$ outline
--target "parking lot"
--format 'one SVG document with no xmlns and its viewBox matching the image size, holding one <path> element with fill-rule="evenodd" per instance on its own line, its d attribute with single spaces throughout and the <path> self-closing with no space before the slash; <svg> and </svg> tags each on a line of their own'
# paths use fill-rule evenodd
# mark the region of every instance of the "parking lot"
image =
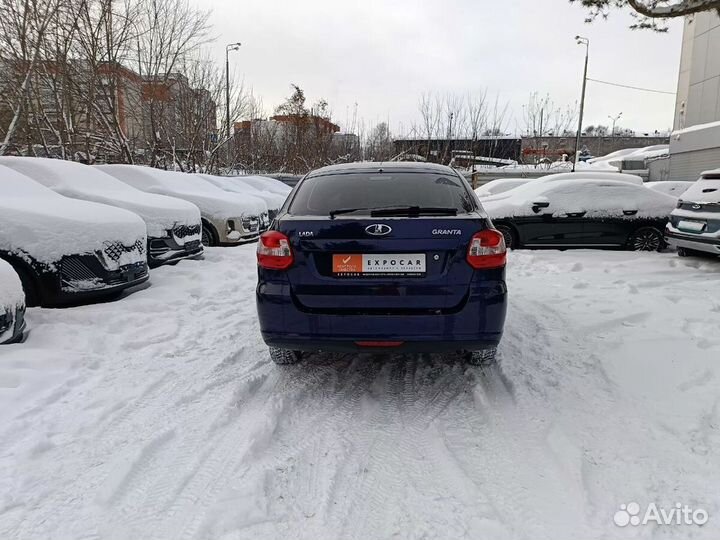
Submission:
<svg viewBox="0 0 720 540">
<path fill-rule="evenodd" d="M 717 538 L 720 533 L 720 454 L 718 378 L 720 265 L 714 260 L 677 257 L 674 253 L 515 251 L 509 257 L 510 309 L 498 367 L 472 368 L 453 356 L 315 356 L 294 367 L 273 366 L 259 334 L 254 305 L 255 245 L 230 249 L 208 248 L 205 259 L 154 270 L 151 285 L 116 302 L 59 310 L 32 308 L 27 313 L 32 332 L 26 344 L 5 346 L 0 375 L 0 538 L 494 538 Z M 621 504 L 633 502 L 668 507 L 680 503 L 705 510 L 711 518 L 704 526 L 618 528 L 612 521 Z"/>
</svg>

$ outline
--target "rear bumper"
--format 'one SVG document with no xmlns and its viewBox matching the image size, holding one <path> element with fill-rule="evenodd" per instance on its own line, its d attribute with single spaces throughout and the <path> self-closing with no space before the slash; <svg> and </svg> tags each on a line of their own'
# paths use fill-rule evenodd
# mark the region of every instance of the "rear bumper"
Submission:
<svg viewBox="0 0 720 540">
<path fill-rule="evenodd" d="M 297 305 L 293 298 L 288 284 L 264 282 L 258 283 L 256 299 L 262 337 L 269 346 L 305 351 L 322 350 L 344 352 L 439 352 L 461 350 L 480 350 L 495 346 L 501 341 L 507 308 L 507 289 L 504 281 L 482 282 L 473 288 L 463 305 L 452 313 L 386 314 L 352 313 L 346 309 L 340 314 L 308 311 Z M 357 341 L 403 342 L 400 346 L 384 347 L 358 346 Z"/>
<path fill-rule="evenodd" d="M 665 240 L 670 247 L 677 248 L 684 248 L 713 254 L 720 255 L 720 238 L 709 238 L 680 233 L 668 230 L 665 231 Z"/>
</svg>

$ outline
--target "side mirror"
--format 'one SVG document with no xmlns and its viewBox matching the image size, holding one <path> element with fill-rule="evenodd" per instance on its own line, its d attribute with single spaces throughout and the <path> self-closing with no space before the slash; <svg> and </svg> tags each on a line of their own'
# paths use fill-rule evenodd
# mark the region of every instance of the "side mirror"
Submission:
<svg viewBox="0 0 720 540">
<path fill-rule="evenodd" d="M 533 212 L 537 214 L 538 213 L 543 209 L 550 207 L 550 203 L 546 201 L 538 201 L 532 203 L 532 208 Z"/>
</svg>

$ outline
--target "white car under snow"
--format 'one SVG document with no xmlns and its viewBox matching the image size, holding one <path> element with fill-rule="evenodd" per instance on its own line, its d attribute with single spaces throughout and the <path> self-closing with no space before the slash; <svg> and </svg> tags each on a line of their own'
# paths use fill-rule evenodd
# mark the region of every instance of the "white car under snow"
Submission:
<svg viewBox="0 0 720 540">
<path fill-rule="evenodd" d="M 64 197 L 14 170 L 0 165 L 0 257 L 10 263 L 21 278 L 28 305 L 56 305 L 114 293 L 148 280 L 146 224 L 137 215 L 125 210 L 105 205 Z"/>
<path fill-rule="evenodd" d="M 177 198 L 143 192 L 94 167 L 74 162 L 45 158 L 23 157 L 0 157 L 0 164 L 15 170 L 60 194 L 71 198 L 106 204 L 131 211 L 140 216 L 146 223 L 148 240 L 148 261 L 151 268 L 166 263 L 201 256 L 203 252 L 201 241 L 201 218 L 199 209 L 193 204 Z"/>
<path fill-rule="evenodd" d="M 191 174 L 131 165 L 98 165 L 97 168 L 142 191 L 176 197 L 193 203 L 200 209 L 202 220 L 202 242 L 205 246 L 226 245 L 236 245 L 256 240 L 261 232 L 269 225 L 267 207 L 264 201 L 254 197 L 231 194 Z"/>
<path fill-rule="evenodd" d="M 9 343 L 19 340 L 22 336 L 25 326 L 24 316 L 25 312 L 25 298 L 20 279 L 14 269 L 4 260 L 0 259 L 0 344 Z"/>
<path fill-rule="evenodd" d="M 206 181 L 225 191 L 238 194 L 242 196 L 249 196 L 262 199 L 266 203 L 268 210 L 268 216 L 270 220 L 274 219 L 285 201 L 286 197 L 275 192 L 267 190 L 260 190 L 242 181 L 240 177 L 225 177 L 203 174 L 196 175 Z"/>
</svg>

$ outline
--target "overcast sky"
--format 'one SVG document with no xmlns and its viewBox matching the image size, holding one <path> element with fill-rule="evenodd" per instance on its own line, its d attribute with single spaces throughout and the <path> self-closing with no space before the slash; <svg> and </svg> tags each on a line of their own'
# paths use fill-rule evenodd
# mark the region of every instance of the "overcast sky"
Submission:
<svg viewBox="0 0 720 540">
<path fill-rule="evenodd" d="M 322 97 L 329 101 L 335 122 L 344 125 L 356 102 L 359 114 L 369 125 L 389 119 L 394 131 L 418 121 L 417 102 L 422 91 L 467 93 L 484 89 L 509 103 L 515 117 L 508 125 L 509 132 L 522 131 L 522 105 L 527 103 L 529 92 L 549 93 L 557 104 L 568 104 L 579 100 L 584 48 L 575 44 L 574 35 L 582 34 L 591 40 L 589 77 L 636 86 L 676 91 L 682 33 L 680 20 L 673 23 L 668 34 L 628 30 L 631 19 L 628 13 L 614 12 L 608 21 L 584 24 L 585 10 L 565 0 L 452 0 L 436 1 L 414 0 L 206 0 L 199 5 L 211 8 L 215 35 L 214 54 L 224 61 L 224 44 L 240 40 L 243 45 L 239 52 L 231 53 L 231 69 L 236 71 L 262 100 L 270 113 L 290 92 L 290 82 L 303 87 L 310 102 Z M 586 124 L 610 124 L 609 116 L 624 113 L 620 125 L 642 131 L 671 128 L 674 108 L 674 96 L 646 93 L 588 83 Z"/>
</svg>

